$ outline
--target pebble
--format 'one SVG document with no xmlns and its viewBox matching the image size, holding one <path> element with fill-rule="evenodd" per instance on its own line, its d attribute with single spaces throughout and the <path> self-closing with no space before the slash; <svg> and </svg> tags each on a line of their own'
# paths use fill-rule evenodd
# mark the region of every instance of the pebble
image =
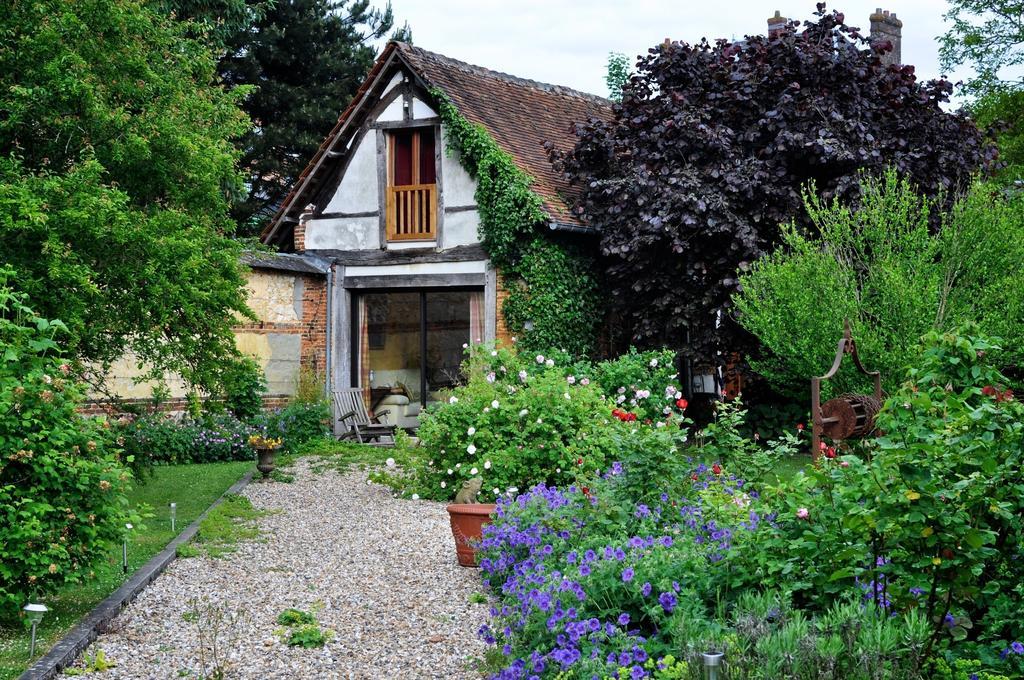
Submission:
<svg viewBox="0 0 1024 680">
<path fill-rule="evenodd" d="M 177 560 L 134 601 L 85 653 L 90 657 L 100 648 L 116 666 L 94 677 L 118 679 L 210 677 L 219 666 L 226 677 L 244 679 L 481 678 L 478 665 L 486 647 L 475 635 L 487 617 L 488 605 L 469 603 L 470 594 L 483 590 L 478 570 L 459 567 L 444 504 L 395 499 L 386 487 L 368 482 L 364 471 L 311 470 L 308 460 L 300 460 L 289 471 L 295 482 L 251 483 L 243 492 L 257 508 L 270 511 L 258 520 L 260 537 L 238 544 L 238 550 L 216 560 L 204 556 Z M 289 647 L 284 641 L 287 630 L 275 620 L 287 607 L 313 612 L 322 628 L 334 634 L 322 648 Z"/>
</svg>

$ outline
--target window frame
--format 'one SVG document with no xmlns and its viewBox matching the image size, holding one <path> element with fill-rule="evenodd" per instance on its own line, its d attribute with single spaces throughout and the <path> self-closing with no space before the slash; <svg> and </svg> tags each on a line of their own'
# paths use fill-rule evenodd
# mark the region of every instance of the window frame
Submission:
<svg viewBox="0 0 1024 680">
<path fill-rule="evenodd" d="M 441 136 L 440 126 L 431 123 L 424 125 L 405 125 L 393 127 L 383 130 L 385 153 L 384 222 L 384 238 L 386 244 L 414 242 L 440 242 L 441 216 L 443 212 L 441 205 L 441 169 L 437 151 Z M 431 232 L 427 234 L 414 233 L 404 234 L 397 233 L 397 209 L 394 189 L 403 188 L 411 192 L 418 191 L 426 191 L 427 195 L 425 212 L 416 211 L 420 218 L 426 217 L 429 221 Z M 411 171 L 410 175 L 411 183 L 407 185 L 395 185 L 395 174 L 396 140 L 398 134 L 411 132 L 412 138 L 410 153 Z M 430 130 L 434 139 L 434 182 L 425 184 L 420 182 L 422 165 L 422 130 Z"/>
</svg>

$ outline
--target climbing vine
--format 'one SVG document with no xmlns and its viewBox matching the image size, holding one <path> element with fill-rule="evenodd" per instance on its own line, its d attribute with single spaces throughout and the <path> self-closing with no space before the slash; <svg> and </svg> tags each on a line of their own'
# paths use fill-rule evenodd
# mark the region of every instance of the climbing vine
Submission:
<svg viewBox="0 0 1024 680">
<path fill-rule="evenodd" d="M 520 346 L 528 351 L 560 348 L 577 356 L 593 353 L 597 330 L 602 314 L 593 258 L 576 247 L 561 244 L 538 232 L 536 227 L 547 220 L 540 198 L 531 188 L 532 178 L 518 167 L 510 155 L 501 148 L 484 128 L 465 119 L 441 90 L 431 91 L 438 104 L 448 140 L 448 151 L 458 153 L 464 167 L 477 182 L 475 197 L 480 217 L 481 242 L 492 262 L 502 270 L 509 293 L 504 305 L 505 323 L 519 339 Z"/>
</svg>

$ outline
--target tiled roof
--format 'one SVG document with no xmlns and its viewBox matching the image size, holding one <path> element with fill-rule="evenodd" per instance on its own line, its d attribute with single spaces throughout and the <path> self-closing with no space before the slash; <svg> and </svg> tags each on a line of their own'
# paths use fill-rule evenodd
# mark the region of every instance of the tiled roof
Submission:
<svg viewBox="0 0 1024 680">
<path fill-rule="evenodd" d="M 576 141 L 571 127 L 592 117 L 611 118 L 611 103 L 606 99 L 564 87 L 528 80 L 459 61 L 403 43 L 395 43 L 410 65 L 431 86 L 444 91 L 465 118 L 486 128 L 501 148 L 512 156 L 518 166 L 535 179 L 534 189 L 543 201 L 545 210 L 553 221 L 577 225 L 581 224 L 568 208 L 565 198 L 575 191 L 552 167 L 543 145 L 547 140 L 563 151 L 570 150 Z"/>
<path fill-rule="evenodd" d="M 442 90 L 467 120 L 482 125 L 502 149 L 511 155 L 519 167 L 534 179 L 534 191 L 541 197 L 544 209 L 552 221 L 564 225 L 583 226 L 579 219 L 572 215 L 567 204 L 576 191 L 552 168 L 543 145 L 548 140 L 559 150 L 569 150 L 576 140 L 571 127 L 592 117 L 611 118 L 611 104 L 608 100 L 571 89 L 516 77 L 459 61 L 400 42 L 391 42 L 382 52 L 357 94 L 300 177 L 262 236 L 265 243 L 289 244 L 292 226 L 302 208 L 329 172 L 328 153 L 352 126 L 347 125 L 366 110 L 360 106 L 384 68 L 396 57 L 406 64 L 428 87 Z"/>
</svg>

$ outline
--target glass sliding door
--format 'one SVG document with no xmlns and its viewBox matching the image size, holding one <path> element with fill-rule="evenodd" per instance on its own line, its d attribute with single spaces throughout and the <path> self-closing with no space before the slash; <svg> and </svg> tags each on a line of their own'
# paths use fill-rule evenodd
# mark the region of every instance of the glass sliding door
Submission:
<svg viewBox="0 0 1024 680">
<path fill-rule="evenodd" d="M 462 381 L 460 367 L 464 354 L 464 345 L 471 340 L 478 341 L 471 333 L 472 299 L 481 296 L 477 293 L 465 291 L 427 292 L 425 328 L 426 346 L 425 378 L 429 402 L 440 399 L 439 391 L 453 388 Z"/>
<path fill-rule="evenodd" d="M 353 342 L 359 387 L 363 387 L 366 403 L 371 409 L 383 400 L 394 403 L 388 395 L 406 395 L 410 403 L 403 415 L 411 417 L 418 415 L 419 407 L 443 398 L 443 392 L 454 387 L 462 381 L 460 370 L 465 344 L 482 342 L 484 334 L 483 292 L 478 290 L 420 290 L 414 291 L 364 293 L 358 297 L 356 322 L 357 342 Z"/>
<path fill-rule="evenodd" d="M 389 390 L 405 393 L 411 402 L 420 402 L 422 378 L 421 369 L 421 295 L 417 292 L 397 292 L 393 293 L 371 293 L 360 296 L 359 309 L 360 337 L 359 348 L 360 385 L 364 391 L 364 401 L 371 410 Z"/>
</svg>

